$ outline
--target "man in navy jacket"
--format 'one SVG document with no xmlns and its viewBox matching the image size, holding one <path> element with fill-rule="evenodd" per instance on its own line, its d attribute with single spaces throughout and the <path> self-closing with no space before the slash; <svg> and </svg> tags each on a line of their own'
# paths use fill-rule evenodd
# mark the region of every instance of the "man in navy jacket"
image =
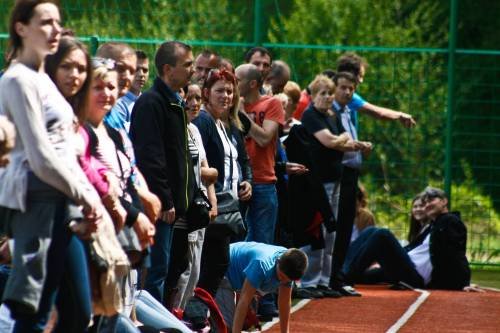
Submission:
<svg viewBox="0 0 500 333">
<path fill-rule="evenodd" d="M 150 190 L 158 196 L 162 204 L 162 212 L 159 220 L 156 225 L 155 242 L 151 250 L 151 267 L 148 272 L 145 286 L 152 296 L 162 303 L 170 256 L 174 223 L 184 218 L 194 191 L 194 181 L 191 173 L 192 167 L 187 140 L 187 120 L 184 108 L 184 103 L 178 92 L 183 87 L 188 83 L 193 73 L 193 58 L 191 47 L 183 43 L 175 41 L 162 43 L 155 55 L 155 64 L 158 75 L 151 88 L 140 96 L 134 105 L 131 123 L 130 134 L 133 144 L 138 167 L 142 172 Z"/>
</svg>

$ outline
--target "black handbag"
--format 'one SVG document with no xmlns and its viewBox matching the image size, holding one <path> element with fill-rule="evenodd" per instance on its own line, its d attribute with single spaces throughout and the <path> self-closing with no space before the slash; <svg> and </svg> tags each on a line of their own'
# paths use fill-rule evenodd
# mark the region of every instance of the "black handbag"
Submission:
<svg viewBox="0 0 500 333">
<path fill-rule="evenodd" d="M 210 218 L 209 213 L 212 208 L 212 206 L 207 197 L 201 188 L 197 188 L 194 194 L 193 199 L 187 210 L 186 217 L 188 224 L 188 228 L 189 232 L 197 230 L 206 227 L 210 222 Z"/>
<path fill-rule="evenodd" d="M 239 202 L 238 198 L 234 196 L 232 190 L 226 190 L 216 193 L 218 214 L 215 220 L 214 227 L 221 228 L 226 231 L 239 238 L 245 236 L 246 231 L 242 216 L 239 209 Z M 229 179 L 233 179 L 233 158 L 231 146 L 232 144 L 230 139 L 229 139 L 223 126 L 221 128 L 224 134 L 224 138 L 228 144 L 230 157 Z"/>
<path fill-rule="evenodd" d="M 238 237 L 242 237 L 246 234 L 246 230 L 241 213 L 239 209 L 239 200 L 233 196 L 232 191 L 228 191 L 230 190 L 216 193 L 217 201 L 218 214 L 215 220 L 215 225 L 222 227 L 234 235 Z"/>
</svg>

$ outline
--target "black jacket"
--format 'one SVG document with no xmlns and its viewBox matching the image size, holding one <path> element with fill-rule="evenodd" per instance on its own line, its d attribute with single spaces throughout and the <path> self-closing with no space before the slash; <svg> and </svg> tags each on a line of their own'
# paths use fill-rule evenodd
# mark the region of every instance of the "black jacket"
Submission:
<svg viewBox="0 0 500 333">
<path fill-rule="evenodd" d="M 162 209 L 167 210 L 175 207 L 177 216 L 185 214 L 194 192 L 195 182 L 192 176 L 192 164 L 188 149 L 187 126 L 187 119 L 182 102 L 177 99 L 176 95 L 160 78 L 156 78 L 152 87 L 138 98 L 133 108 L 131 121 L 130 136 L 133 143 L 138 168 L 142 172 L 151 191 L 159 197 L 162 203 Z"/>
<path fill-rule="evenodd" d="M 429 287 L 439 289 L 453 289 L 460 290 L 465 286 L 469 285 L 471 275 L 468 261 L 466 257 L 466 248 L 467 232 L 466 227 L 461 220 L 458 212 L 444 213 L 437 217 L 431 224 L 430 239 L 430 255 L 433 268 L 431 279 Z"/>
<path fill-rule="evenodd" d="M 252 183 L 253 177 L 250 161 L 246 148 L 245 143 L 245 139 L 242 131 L 241 131 L 232 124 L 230 130 L 233 142 L 236 142 L 236 148 L 238 152 L 238 163 L 240 167 L 242 180 L 247 182 Z"/>
<path fill-rule="evenodd" d="M 467 231 L 465 225 L 461 220 L 458 212 L 440 214 L 431 224 L 429 228 L 416 237 L 415 240 L 405 247 L 406 252 L 409 252 L 422 244 L 426 238 L 430 233 L 429 245 L 430 259 L 433 267 L 431 275 L 431 279 L 428 288 L 460 290 L 465 286 L 469 285 L 471 276 L 468 261 L 466 257 L 466 247 Z"/>
<path fill-rule="evenodd" d="M 302 125 L 296 125 L 291 128 L 289 135 L 284 143 L 289 161 L 303 164 L 312 171 L 303 175 L 291 175 L 289 178 L 289 216 L 287 229 L 292 233 L 293 243 L 295 247 L 299 247 L 307 245 L 311 245 L 313 249 L 324 248 L 324 239 L 320 228 L 320 224 L 313 224 L 319 217 L 329 233 L 335 230 L 335 222 L 329 201 L 319 176 L 314 172 L 314 168 L 312 168 L 313 160 L 311 153 L 311 143 L 313 138 Z"/>
<path fill-rule="evenodd" d="M 218 169 L 218 178 L 215 187 L 216 192 L 222 191 L 225 177 L 224 158 L 224 146 L 218 132 L 215 121 L 206 110 L 202 110 L 198 116 L 192 121 L 198 128 L 201 135 L 209 166 Z M 252 174 L 248 156 L 241 133 L 233 125 L 229 131 L 227 131 L 228 136 L 232 136 L 233 144 L 236 140 L 236 148 L 238 152 L 238 163 L 242 172 L 242 179 L 251 182 L 252 180 Z"/>
</svg>

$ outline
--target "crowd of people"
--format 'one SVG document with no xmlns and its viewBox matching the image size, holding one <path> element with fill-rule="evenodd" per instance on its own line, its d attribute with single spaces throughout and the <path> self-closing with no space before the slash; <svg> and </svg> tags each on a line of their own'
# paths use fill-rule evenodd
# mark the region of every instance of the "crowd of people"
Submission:
<svg viewBox="0 0 500 333">
<path fill-rule="evenodd" d="M 254 47 L 245 54 L 243 64 L 238 65 L 207 48 L 194 57 L 192 47 L 179 41 L 163 42 L 153 57 L 124 43 L 111 42 L 100 45 L 94 58 L 71 30 L 62 29 L 59 9 L 52 0 L 17 0 L 13 8 L 9 28 L 10 48 L 0 82 L 0 218 L 1 224 L 0 265 L 0 331 L 5 332 L 42 332 L 50 322 L 54 332 L 209 332 L 239 332 L 252 323 L 251 307 L 258 312 L 254 324 L 279 316 L 282 332 L 288 332 L 292 296 L 302 298 L 361 296 L 353 284 L 387 282 L 412 287 L 461 289 L 469 285 L 470 273 L 465 253 L 466 229 L 458 214 L 449 212 L 445 192 L 429 187 L 414 199 L 408 247 L 403 248 L 389 230 L 374 227 L 374 217 L 366 206 L 366 193 L 358 181 L 363 158 L 372 152 L 373 144 L 358 137 L 357 113 L 399 122 L 409 129 L 417 124 L 411 115 L 369 103 L 355 92 L 367 70 L 366 60 L 351 52 L 339 57 L 336 69 L 319 73 L 304 91 L 291 78 L 291 68 L 262 47 Z M 144 91 L 150 74 L 150 60 L 157 72 L 150 88 Z"/>
</svg>

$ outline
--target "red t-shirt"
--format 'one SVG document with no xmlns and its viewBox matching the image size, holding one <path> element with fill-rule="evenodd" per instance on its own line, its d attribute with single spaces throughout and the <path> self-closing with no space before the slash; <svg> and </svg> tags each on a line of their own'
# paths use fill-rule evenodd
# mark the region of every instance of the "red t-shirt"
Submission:
<svg viewBox="0 0 500 333">
<path fill-rule="evenodd" d="M 302 117 L 302 115 L 305 110 L 311 102 L 311 97 L 306 90 L 301 91 L 301 95 L 298 103 L 296 109 L 293 114 L 293 118 L 294 118 L 300 121 Z"/>
<path fill-rule="evenodd" d="M 253 182 L 259 184 L 274 183 L 276 179 L 274 168 L 276 151 L 277 137 L 277 132 L 267 146 L 261 147 L 251 138 L 246 138 L 246 147 L 253 173 Z M 252 104 L 245 104 L 245 111 L 256 124 L 262 127 L 264 120 L 269 120 L 274 121 L 281 125 L 284 125 L 284 111 L 281 103 L 277 98 L 270 96 L 262 96 L 259 100 Z"/>
</svg>

